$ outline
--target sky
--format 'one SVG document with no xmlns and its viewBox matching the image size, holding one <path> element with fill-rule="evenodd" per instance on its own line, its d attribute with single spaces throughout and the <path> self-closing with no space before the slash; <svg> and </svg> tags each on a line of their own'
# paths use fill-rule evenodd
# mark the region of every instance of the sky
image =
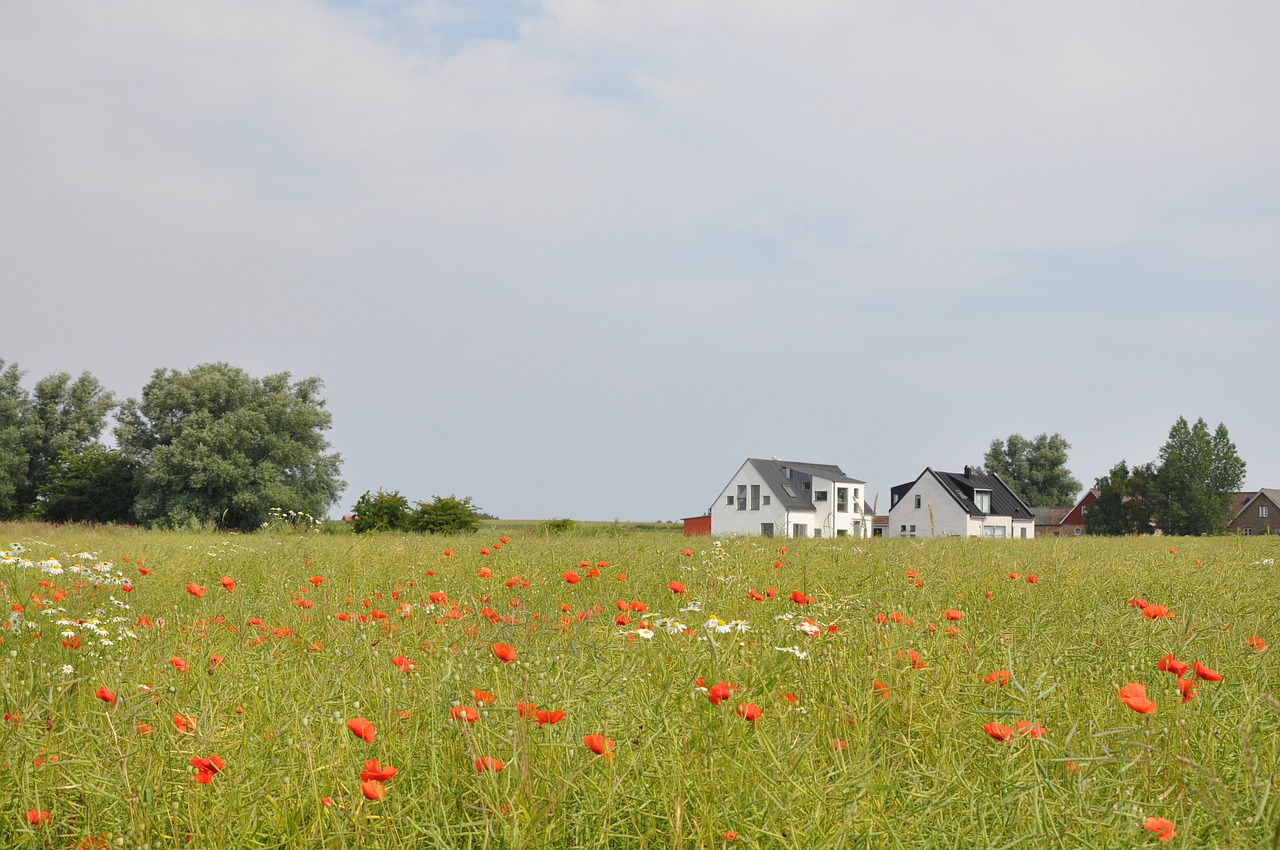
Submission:
<svg viewBox="0 0 1280 850">
<path fill-rule="evenodd" d="M 454 493 L 503 518 L 666 521 L 704 513 L 747 456 L 837 464 L 886 506 L 890 488 L 922 472 L 980 463 L 991 440 L 1060 432 L 1071 444 L 1069 468 L 1087 486 L 1117 463 L 1153 461 L 1178 416 L 1225 424 L 1247 466 L 1245 488 L 1280 487 L 1275 350 L 1280 314 L 1280 110 L 1276 106 L 1280 4 L 1260 3 L 909 4 L 852 0 L 218 0 L 72 0 L 0 5 L 0 358 L 25 369 L 27 387 L 48 373 L 90 371 L 121 398 L 137 396 L 155 371 L 225 361 L 256 376 L 321 377 L 346 487 L 335 516 L 369 490 L 397 490 L 413 501 Z"/>
</svg>

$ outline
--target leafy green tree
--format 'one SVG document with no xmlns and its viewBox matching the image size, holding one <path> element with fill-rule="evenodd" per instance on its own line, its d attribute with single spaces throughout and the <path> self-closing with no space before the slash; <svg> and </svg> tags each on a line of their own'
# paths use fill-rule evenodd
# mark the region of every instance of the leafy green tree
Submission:
<svg viewBox="0 0 1280 850">
<path fill-rule="evenodd" d="M 44 492 L 49 470 L 63 453 L 77 453 L 95 443 L 103 430 L 107 416 L 116 405 L 114 396 L 96 378 L 86 371 L 73 381 L 68 373 L 60 372 L 39 380 L 30 396 L 22 414 L 21 434 L 26 456 L 25 480 L 18 494 L 19 501 L 32 507 Z"/>
<path fill-rule="evenodd" d="M 22 374 L 16 364 L 5 365 L 5 361 L 0 360 L 0 519 L 11 518 L 21 513 L 19 494 L 24 484 L 26 465 L 26 455 L 21 432 L 21 416 L 27 400 L 27 395 L 21 385 Z"/>
<path fill-rule="evenodd" d="M 1153 513 L 1161 528 L 1167 533 L 1178 535 L 1224 534 L 1235 492 L 1242 486 L 1246 467 L 1222 423 L 1211 433 L 1202 417 L 1193 426 L 1180 416 L 1170 431 L 1168 439 L 1159 454 L 1160 461 L 1151 489 Z"/>
<path fill-rule="evenodd" d="M 40 513 L 43 518 L 55 522 L 69 522 L 124 523 L 130 521 L 132 508 L 137 495 L 136 465 L 121 452 L 96 445 L 91 445 L 77 452 L 63 452 L 49 469 L 40 504 Z"/>
<path fill-rule="evenodd" d="M 434 496 L 432 502 L 418 502 L 415 510 L 412 515 L 411 526 L 414 530 L 425 533 L 450 533 L 473 532 L 479 528 L 479 510 L 473 503 L 471 497 L 458 498 L 453 495 L 447 497 Z"/>
<path fill-rule="evenodd" d="M 214 525 L 249 531 L 262 526 L 273 506 L 321 516 L 335 502 L 344 483 L 339 478 L 341 455 L 326 452 L 330 445 L 323 435 L 332 422 L 320 393 L 323 383 L 314 377 L 291 382 L 289 372 L 256 379 L 227 363 L 202 364 L 186 372 L 158 369 L 143 390 L 141 400 L 130 398 L 121 407 L 115 434 L 122 453 L 138 464 L 139 493 L 133 511 L 139 521 L 156 526 Z"/>
<path fill-rule="evenodd" d="M 1042 434 L 1030 440 L 1014 433 L 1005 441 L 993 440 L 984 458 L 985 471 L 999 475 L 1028 506 L 1049 506 L 1072 504 L 1082 484 L 1072 476 L 1067 466 L 1067 450 L 1072 447 L 1059 433 L 1051 435 Z"/>
<path fill-rule="evenodd" d="M 1149 533 L 1152 528 L 1150 486 L 1155 474 L 1155 466 L 1151 463 L 1135 466 L 1131 471 L 1123 459 L 1105 476 L 1096 480 L 1095 486 L 1099 491 L 1098 501 L 1085 509 L 1084 519 L 1088 533 L 1092 535 L 1123 535 L 1135 533 Z"/>
<path fill-rule="evenodd" d="M 358 533 L 408 530 L 410 526 L 410 514 L 408 500 L 397 491 L 387 492 L 380 490 L 375 494 L 366 491 L 354 506 L 353 513 L 357 516 L 352 525 L 354 531 Z"/>
</svg>

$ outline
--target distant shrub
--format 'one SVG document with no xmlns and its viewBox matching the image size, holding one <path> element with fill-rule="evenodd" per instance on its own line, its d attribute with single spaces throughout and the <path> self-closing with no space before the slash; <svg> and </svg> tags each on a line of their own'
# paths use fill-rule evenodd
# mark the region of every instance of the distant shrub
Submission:
<svg viewBox="0 0 1280 850">
<path fill-rule="evenodd" d="M 437 534 L 467 533 L 476 531 L 480 523 L 480 511 L 472 502 L 471 497 L 458 498 L 453 495 L 447 497 L 434 496 L 432 502 L 417 502 L 418 506 L 410 516 L 409 527 L 414 531 Z"/>
<path fill-rule="evenodd" d="M 540 527 L 540 531 L 545 535 L 563 534 L 573 532 L 576 526 L 575 522 L 571 519 L 565 518 L 560 518 L 549 520 Z"/>
<path fill-rule="evenodd" d="M 379 490 L 376 494 L 366 491 L 352 509 L 356 517 L 352 524 L 352 530 L 358 533 L 408 530 L 410 525 L 409 501 L 397 491 L 387 492 Z"/>
</svg>

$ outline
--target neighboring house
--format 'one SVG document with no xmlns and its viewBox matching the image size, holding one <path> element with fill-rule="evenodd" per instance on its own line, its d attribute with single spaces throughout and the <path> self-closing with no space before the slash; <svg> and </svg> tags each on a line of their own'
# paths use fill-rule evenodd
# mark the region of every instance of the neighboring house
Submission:
<svg viewBox="0 0 1280 850">
<path fill-rule="evenodd" d="M 837 466 L 766 459 L 748 458 L 726 486 L 710 509 L 712 534 L 743 534 L 792 537 L 870 537 L 871 517 L 865 502 L 865 482 L 848 476 Z"/>
<path fill-rule="evenodd" d="M 1252 495 L 1238 510 L 1227 526 L 1230 531 L 1248 536 L 1280 532 L 1280 489 L 1269 489 L 1265 488 Z"/>
<path fill-rule="evenodd" d="M 916 480 L 892 487 L 887 537 L 950 536 L 1004 538 L 1030 538 L 1035 536 L 1035 520 L 1031 509 L 995 474 L 978 473 L 966 466 L 963 473 L 937 472 L 927 467 Z"/>
<path fill-rule="evenodd" d="M 1087 532 L 1084 516 L 1085 510 L 1097 502 L 1100 492 L 1097 488 L 1091 488 L 1074 506 L 1048 507 L 1038 507 L 1032 509 L 1035 519 L 1035 533 L 1037 537 L 1044 536 L 1064 537 L 1069 536 L 1084 536 Z"/>
</svg>

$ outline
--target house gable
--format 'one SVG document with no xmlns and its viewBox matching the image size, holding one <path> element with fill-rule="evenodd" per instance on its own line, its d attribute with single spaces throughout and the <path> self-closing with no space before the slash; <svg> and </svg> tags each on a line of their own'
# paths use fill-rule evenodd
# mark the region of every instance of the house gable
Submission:
<svg viewBox="0 0 1280 850">
<path fill-rule="evenodd" d="M 1280 532 L 1280 489 L 1271 489 L 1265 488 L 1258 491 L 1245 501 L 1228 524 L 1228 528 L 1234 532 L 1250 536 Z"/>
</svg>

